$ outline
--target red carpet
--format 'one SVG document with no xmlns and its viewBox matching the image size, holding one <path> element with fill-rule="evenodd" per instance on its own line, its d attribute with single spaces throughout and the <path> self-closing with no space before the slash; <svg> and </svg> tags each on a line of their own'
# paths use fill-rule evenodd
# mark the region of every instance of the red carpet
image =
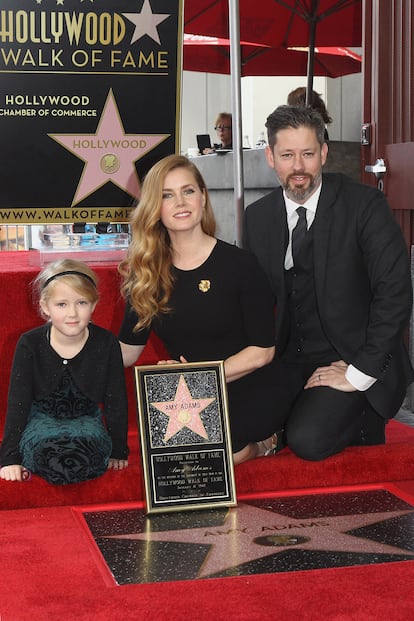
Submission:
<svg viewBox="0 0 414 621">
<path fill-rule="evenodd" d="M 18 511 L 5 511 L 0 516 L 0 562 L 3 569 L 0 575 L 1 600 L 0 601 L 1 621 L 126 621 L 130 619 L 144 620 L 199 621 L 262 621 L 266 619 L 286 621 L 407 621 L 413 617 L 414 562 L 401 562 L 379 565 L 219 579 L 112 587 L 107 585 L 91 550 L 90 544 L 72 510 L 66 507 Z M 412 495 L 414 487 L 413 481 L 409 486 Z"/>
<path fill-rule="evenodd" d="M 388 443 L 384 446 L 360 447 L 351 447 L 339 454 L 320 462 L 308 462 L 297 458 L 287 449 L 275 456 L 259 459 L 241 464 L 235 468 L 237 494 L 269 492 L 284 490 L 409 480 L 414 479 L 414 429 L 393 420 L 388 426 Z M 115 502 L 134 502 L 144 500 L 143 487 L 136 432 L 131 432 L 129 440 L 131 451 L 130 466 L 122 472 L 109 471 L 96 480 L 70 486 L 53 486 L 34 475 L 30 481 L 15 483 L 0 481 L 0 508 L 5 509 L 15 509 L 54 506 L 110 503 Z"/>
<path fill-rule="evenodd" d="M 110 508 L 110 502 L 136 500 L 142 497 L 138 456 L 136 451 L 131 467 L 120 473 L 108 473 L 96 481 L 65 487 L 53 487 L 36 477 L 23 484 L 0 482 L 0 502 L 3 509 L 0 513 L 0 621 L 126 621 L 130 620 L 195 621 L 262 621 L 267 618 L 284 621 L 406 621 L 414 617 L 414 561 L 364 566 L 182 582 L 120 586 L 109 586 L 96 559 L 97 554 L 70 505 L 99 503 L 101 507 Z M 245 463 L 236 468 L 237 493 L 287 489 L 346 485 L 352 479 L 354 483 L 400 480 L 395 486 L 396 494 L 406 494 L 410 503 L 414 495 L 414 429 L 393 421 L 389 426 L 390 443 L 383 447 L 352 448 L 319 464 L 301 461 L 286 450 L 278 455 Z M 11 507 L 36 507 L 17 511 Z"/>
<path fill-rule="evenodd" d="M 414 429 L 393 422 L 389 425 L 387 446 L 350 449 L 321 463 L 305 462 L 295 458 L 286 450 L 274 458 L 262 459 L 240 465 L 236 470 L 236 481 L 238 493 L 252 492 L 257 493 L 278 490 L 407 480 L 414 479 Z M 140 501 L 143 497 L 138 452 L 135 395 L 132 370 L 128 369 L 126 373 L 128 387 L 131 466 L 123 472 L 109 472 L 99 479 L 74 486 L 54 487 L 34 476 L 31 481 L 19 484 L 0 482 L 0 508 L 7 509 L 128 501 Z M 8 381 L 14 347 L 20 333 L 42 322 L 34 307 L 29 285 L 40 269 L 32 265 L 30 252 L 0 252 L 0 271 L 2 278 L 3 290 L 8 297 L 4 301 L 5 308 L 17 308 L 20 314 L 5 313 L 0 334 L 0 351 L 2 355 L 2 364 L 0 368 L 0 438 L 4 421 Z M 99 277 L 99 287 L 101 298 L 94 315 L 95 322 L 117 333 L 122 319 L 123 303 L 119 294 L 119 279 L 115 264 L 93 266 Z M 142 364 L 153 363 L 165 356 L 164 346 L 153 336 L 138 362 Z"/>
<path fill-rule="evenodd" d="M 52 487 L 34 476 L 30 482 L 18 484 L 1 482 L 0 491 L 2 511 L 0 515 L 0 621 L 125 621 L 130 620 L 195 621 L 262 621 L 267 618 L 284 621 L 406 621 L 414 617 L 414 561 L 364 566 L 182 582 L 119 586 L 109 586 L 96 560 L 97 554 L 70 505 L 99 503 L 101 507 L 110 508 L 109 502 L 142 498 L 137 452 L 135 462 L 124 472 L 107 474 L 95 481 L 63 488 Z M 390 444 L 382 447 L 352 448 L 319 464 L 302 462 L 287 451 L 275 456 L 241 464 L 236 469 L 237 493 L 307 487 L 322 487 L 353 482 L 402 480 L 394 485 L 397 494 L 407 493 L 410 503 L 414 495 L 414 430 L 394 421 L 389 427 Z M 13 511 L 13 506 L 37 507 Z"/>
<path fill-rule="evenodd" d="M 127 621 L 132 620 L 205 621 L 261 621 L 268 619 L 287 621 L 406 621 L 414 617 L 414 562 L 254 576 L 116 587 L 108 586 L 99 570 L 90 542 L 70 506 L 135 503 L 143 498 L 135 415 L 135 402 L 132 372 L 127 370 L 130 402 L 130 467 L 122 472 L 108 472 L 101 478 L 78 485 L 54 487 L 34 476 L 30 481 L 22 483 L 0 482 L 0 621 Z M 386 445 L 377 447 L 353 447 L 320 463 L 305 462 L 293 456 L 287 449 L 273 457 L 259 459 L 236 467 L 236 487 L 238 494 L 333 487 L 394 481 L 397 489 L 414 497 L 414 429 L 392 421 L 388 427 Z M 5 308 L 19 308 L 19 317 L 5 313 L 0 340 L 2 363 L 0 371 L 0 435 L 3 424 L 8 377 L 14 345 L 21 331 L 39 324 L 27 285 L 39 269 L 28 266 L 28 253 L 4 253 L 0 260 Z M 103 296 L 97 309 L 96 322 L 117 332 L 122 315 L 122 302 L 113 292 L 119 290 L 115 269 L 99 267 Z M 141 358 L 142 363 L 154 363 L 163 352 L 160 342 L 153 339 Z"/>
</svg>

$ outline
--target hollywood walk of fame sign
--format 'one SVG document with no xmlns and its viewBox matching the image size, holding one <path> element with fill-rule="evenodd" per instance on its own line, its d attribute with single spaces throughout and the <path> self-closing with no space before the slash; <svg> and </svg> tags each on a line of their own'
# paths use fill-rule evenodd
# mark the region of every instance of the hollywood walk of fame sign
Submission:
<svg viewBox="0 0 414 621">
<path fill-rule="evenodd" d="M 126 222 L 139 197 L 141 181 L 148 169 L 162 157 L 179 151 L 179 136 L 183 0 L 96 0 L 89 2 L 78 0 L 2 0 L 0 11 L 0 131 L 3 157 L 0 169 L 0 224 L 27 224 L 89 222 Z"/>
<path fill-rule="evenodd" d="M 221 506 L 236 505 L 233 462 L 228 419 L 226 387 L 223 362 L 215 362 L 135 366 L 135 371 L 141 451 L 143 466 L 147 512 L 151 513 Z"/>
</svg>

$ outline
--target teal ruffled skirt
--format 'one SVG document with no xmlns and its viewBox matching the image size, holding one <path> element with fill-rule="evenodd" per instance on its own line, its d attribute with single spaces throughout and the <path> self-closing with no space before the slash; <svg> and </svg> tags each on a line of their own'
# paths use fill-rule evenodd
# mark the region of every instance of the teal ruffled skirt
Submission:
<svg viewBox="0 0 414 621">
<path fill-rule="evenodd" d="M 95 478 L 103 474 L 107 469 L 112 449 L 112 443 L 102 419 L 102 413 L 97 405 L 89 401 L 74 387 L 69 373 L 67 372 L 57 392 L 45 399 L 33 403 L 27 425 L 22 435 L 19 447 L 22 458 L 22 465 L 31 472 L 37 474 L 52 484 L 64 484 L 75 483 Z"/>
</svg>

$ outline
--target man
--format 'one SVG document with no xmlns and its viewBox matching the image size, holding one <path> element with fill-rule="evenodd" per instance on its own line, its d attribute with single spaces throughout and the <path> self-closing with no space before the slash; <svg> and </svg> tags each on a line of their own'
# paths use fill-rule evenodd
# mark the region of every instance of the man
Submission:
<svg viewBox="0 0 414 621">
<path fill-rule="evenodd" d="M 353 182 L 341 174 L 321 174 L 329 151 L 324 139 L 324 122 L 317 112 L 308 107 L 280 106 L 267 118 L 268 144 L 265 158 L 280 180 L 281 187 L 247 207 L 245 221 L 245 247 L 253 251 L 267 274 L 274 292 L 276 303 L 276 324 L 277 378 L 281 397 L 277 407 L 284 409 L 286 442 L 297 455 L 305 459 L 321 460 L 352 444 L 376 444 L 385 442 L 385 421 L 397 414 L 414 374 L 403 343 L 404 332 L 411 313 L 412 295 L 409 260 L 403 237 L 382 193 L 376 189 Z"/>
</svg>

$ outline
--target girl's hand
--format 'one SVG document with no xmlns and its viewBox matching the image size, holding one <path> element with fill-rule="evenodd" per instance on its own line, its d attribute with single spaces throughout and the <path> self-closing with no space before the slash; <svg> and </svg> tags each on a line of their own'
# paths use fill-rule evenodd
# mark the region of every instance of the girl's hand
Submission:
<svg viewBox="0 0 414 621">
<path fill-rule="evenodd" d="M 108 466 L 108 470 L 112 469 L 115 470 L 121 470 L 127 467 L 128 467 L 128 460 L 124 460 L 112 458 L 110 458 Z"/>
<path fill-rule="evenodd" d="M 7 481 L 18 481 L 20 482 L 28 478 L 23 475 L 28 471 L 20 465 L 8 465 L 10 466 L 5 466 L 0 469 L 0 478 Z"/>
</svg>

